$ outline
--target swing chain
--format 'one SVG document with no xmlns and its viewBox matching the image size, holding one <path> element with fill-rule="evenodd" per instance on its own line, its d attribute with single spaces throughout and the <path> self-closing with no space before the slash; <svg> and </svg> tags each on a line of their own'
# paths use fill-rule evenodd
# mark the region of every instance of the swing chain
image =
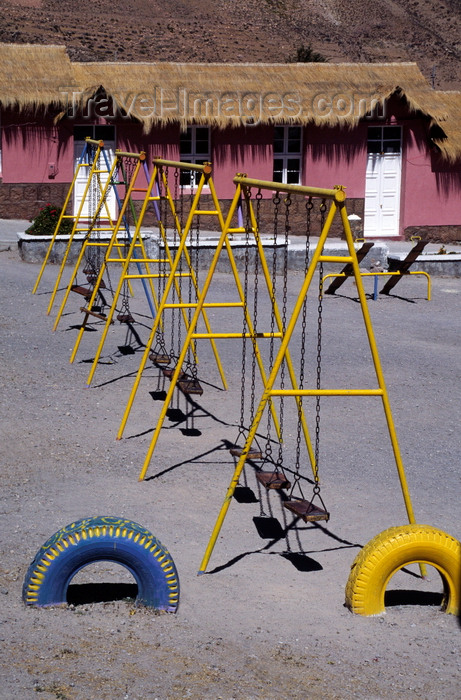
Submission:
<svg viewBox="0 0 461 700">
<path fill-rule="evenodd" d="M 321 370 L 322 348 L 322 329 L 323 297 L 323 263 L 321 262 L 319 266 L 318 314 L 317 335 L 317 357 L 316 380 L 316 387 L 319 391 L 321 387 Z M 315 436 L 315 449 L 314 453 L 315 461 L 315 472 L 314 477 L 315 483 L 318 489 L 319 479 L 318 473 L 319 469 L 320 433 L 320 396 L 317 394 L 316 401 Z M 326 208 L 326 203 L 323 199 L 320 205 L 321 229 L 323 231 L 325 220 Z"/>
<path fill-rule="evenodd" d="M 244 192 L 244 198 L 246 205 L 245 236 L 244 274 L 243 305 L 242 349 L 242 364 L 241 387 L 240 422 L 238 438 L 243 437 L 245 432 L 245 394 L 246 372 L 246 355 L 248 323 L 247 324 L 248 305 L 249 267 L 249 251 L 250 229 L 251 228 L 250 215 L 251 187 Z"/>
<path fill-rule="evenodd" d="M 274 242 L 272 260 L 272 267 L 271 282 L 270 299 L 272 307 L 270 329 L 269 356 L 269 371 L 271 371 L 274 358 L 274 342 L 275 320 L 275 298 L 276 282 L 277 260 L 278 219 L 279 215 L 280 197 L 277 191 L 272 200 L 274 206 L 273 221 L 273 230 Z M 265 458 L 268 462 L 272 456 L 272 449 L 270 436 L 271 432 L 272 416 L 270 409 L 267 413 L 267 438 L 265 450 Z"/>
<path fill-rule="evenodd" d="M 256 349 L 255 345 L 256 341 L 253 337 L 251 376 L 250 409 L 250 424 L 253 423 L 255 411 L 256 375 Z M 255 259 L 254 280 L 253 315 L 253 331 L 255 335 L 257 334 L 258 314 L 258 299 L 259 277 L 259 256 L 256 251 Z M 261 189 L 259 189 L 255 197 L 256 201 L 256 229 L 255 233 L 259 236 L 262 195 Z"/>
<path fill-rule="evenodd" d="M 300 363 L 299 386 L 300 390 L 304 389 L 305 369 L 306 337 L 307 335 L 307 298 L 305 297 L 302 308 L 301 342 L 300 345 Z M 296 472 L 294 477 L 296 482 L 300 480 L 299 472 L 301 448 L 302 420 L 303 400 L 301 395 L 298 400 L 298 413 L 295 460 Z M 304 266 L 304 275 L 307 275 L 309 264 L 311 226 L 311 213 L 314 206 L 311 196 L 306 201 L 305 205 L 306 211 L 306 236 Z"/>
</svg>

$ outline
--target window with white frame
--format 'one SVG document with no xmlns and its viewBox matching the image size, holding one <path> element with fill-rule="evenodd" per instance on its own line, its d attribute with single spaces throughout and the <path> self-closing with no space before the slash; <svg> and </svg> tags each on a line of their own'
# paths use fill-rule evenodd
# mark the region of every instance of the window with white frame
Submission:
<svg viewBox="0 0 461 700">
<path fill-rule="evenodd" d="M 198 164 L 202 164 L 210 160 L 210 131 L 209 127 L 196 125 L 187 126 L 187 130 L 180 135 L 180 158 L 181 162 Z M 190 186 L 199 182 L 200 173 L 194 173 L 194 178 L 191 171 L 182 171 L 180 179 L 181 186 Z"/>
<path fill-rule="evenodd" d="M 274 154 L 273 167 L 273 181 L 288 184 L 301 184 L 302 144 L 302 131 L 301 126 L 279 125 L 274 127 L 273 156 Z"/>
<path fill-rule="evenodd" d="M 368 129 L 368 138 L 367 149 L 369 154 L 401 154 L 401 126 L 370 126 Z"/>
</svg>

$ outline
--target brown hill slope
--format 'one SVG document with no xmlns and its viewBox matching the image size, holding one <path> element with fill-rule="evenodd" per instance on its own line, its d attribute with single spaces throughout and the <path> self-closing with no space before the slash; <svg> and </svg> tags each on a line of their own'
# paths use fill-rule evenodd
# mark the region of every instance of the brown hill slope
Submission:
<svg viewBox="0 0 461 700">
<path fill-rule="evenodd" d="M 330 62 L 348 61 L 359 62 L 416 61 L 428 79 L 439 89 L 461 89 L 461 0 L 347 0 L 246 0 L 242 3 L 225 0 L 169 0 L 168 4 L 155 0 L 81 0 L 77 3 L 64 3 L 60 0 L 4 0 L 0 7 L 0 42 L 65 44 L 73 60 L 220 62 L 285 62 L 302 45 L 309 45 L 326 56 Z"/>
</svg>

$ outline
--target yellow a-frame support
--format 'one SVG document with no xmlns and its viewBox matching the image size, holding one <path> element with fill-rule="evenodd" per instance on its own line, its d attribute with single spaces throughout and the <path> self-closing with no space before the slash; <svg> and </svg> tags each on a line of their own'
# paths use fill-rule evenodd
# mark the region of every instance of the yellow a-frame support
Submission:
<svg viewBox="0 0 461 700">
<path fill-rule="evenodd" d="M 63 219 L 72 219 L 74 223 L 62 259 L 46 313 L 50 314 L 58 291 L 60 282 L 71 250 L 72 244 L 76 235 L 82 233 L 88 236 L 93 232 L 108 231 L 113 231 L 113 224 L 106 200 L 107 194 L 112 183 L 113 166 L 110 165 L 102 140 L 96 141 L 90 138 L 85 138 L 85 148 L 77 167 L 53 235 L 33 289 L 33 294 L 37 291 L 39 284 L 57 239 Z M 83 194 L 76 215 L 70 215 L 65 213 L 73 194 L 78 176 L 83 168 L 88 169 L 88 175 Z M 88 202 L 91 187 L 96 180 L 97 190 L 95 205 L 95 211 L 91 219 L 83 215 L 85 206 Z M 105 225 L 97 224 L 102 211 L 105 211 L 104 221 L 109 223 Z M 106 177 L 105 184 L 101 180 L 101 175 Z M 104 167 L 101 163 L 101 158 L 104 162 Z"/>
<path fill-rule="evenodd" d="M 127 247 L 127 238 L 141 277 L 143 268 L 145 272 L 145 291 L 153 317 L 158 307 L 158 302 L 155 289 L 153 285 L 143 240 L 138 226 L 134 235 L 136 241 L 132 242 L 127 216 L 128 207 L 132 208 L 132 213 L 136 221 L 132 197 L 134 192 L 144 191 L 139 185 L 138 177 L 141 171 L 146 177 L 145 168 L 145 153 L 132 153 L 115 150 L 115 172 L 120 169 L 124 177 L 125 194 L 123 200 L 120 204 L 119 213 L 110 241 L 105 242 L 89 239 L 85 240 L 75 266 L 75 275 L 84 257 L 86 249 L 90 247 L 101 247 L 105 249 L 105 254 L 94 281 L 91 295 L 82 309 L 84 316 L 70 359 L 71 364 L 75 358 L 88 321 L 91 316 L 102 317 L 93 312 L 92 308 L 102 284 L 104 274 L 107 268 L 108 263 L 116 263 L 123 272 L 126 261 L 125 251 Z M 108 328 L 113 321 L 113 316 L 122 286 L 118 285 L 117 289 L 113 296 L 110 314 L 102 318 L 106 320 L 106 326 L 101 347 L 106 337 Z M 125 174 L 125 169 L 123 165 L 125 158 L 135 162 L 133 171 L 128 179 Z M 121 242 L 118 237 L 121 231 L 125 240 Z M 113 258 L 114 251 L 118 252 L 118 257 Z M 71 280 L 73 283 L 74 275 Z"/>
<path fill-rule="evenodd" d="M 197 278 L 187 246 L 187 241 L 195 216 L 221 216 L 218 202 L 211 175 L 212 169 L 210 164 L 199 165 L 154 158 L 152 175 L 146 188 L 133 187 L 132 191 L 144 192 L 145 196 L 130 246 L 124 259 L 121 273 L 104 329 L 87 380 L 88 387 L 92 382 L 114 313 L 116 304 L 125 281 L 166 277 L 166 291 L 163 298 L 167 297 L 173 285 L 178 299 L 177 304 L 156 303 L 157 311 L 154 320 L 152 333 L 147 343 L 138 372 L 139 378 L 135 384 L 135 394 L 142 374 L 145 367 L 157 329 L 162 326 L 164 309 L 178 307 L 181 311 L 186 332 L 189 325 L 187 310 L 192 304 L 184 302 L 181 296 L 180 278 L 190 278 L 197 297 L 200 293 Z M 146 257 L 145 252 L 143 258 L 134 257 L 136 247 L 142 243 L 141 230 L 148 206 L 152 203 L 157 207 L 162 200 L 166 201 L 173 218 L 174 228 L 179 238 L 179 245 L 174 257 L 168 244 L 166 227 L 158 211 L 158 222 L 161 240 L 164 249 L 163 256 L 159 250 L 160 257 L 156 259 Z M 188 172 L 199 173 L 199 181 L 185 223 L 181 223 L 168 182 L 167 171 L 169 167 L 175 168 L 177 172 Z M 210 189 L 215 209 L 209 210 L 200 209 L 202 191 L 205 184 Z M 215 341 L 211 338 L 211 346 L 224 388 L 227 389 L 227 383 Z M 146 267 L 146 272 L 130 273 L 130 266 L 132 262 L 143 263 Z M 201 314 L 207 330 L 212 333 L 205 308 Z M 165 270 L 151 271 L 151 265 L 165 266 Z M 106 263 L 119 262 L 111 258 L 109 250 Z M 183 261 L 186 269 L 180 269 Z"/>
<path fill-rule="evenodd" d="M 100 240 L 100 232 L 111 232 L 111 239 L 116 227 L 109 210 L 107 203 L 107 198 L 110 190 L 117 187 L 116 175 L 120 162 L 120 157 L 115 157 L 110 165 L 105 153 L 101 150 L 106 168 L 100 166 L 100 161 L 95 158 L 96 166 L 90 169 L 81 206 L 85 198 L 93 187 L 96 191 L 96 202 L 93 202 L 94 211 L 90 213 L 91 219 L 84 228 L 75 228 L 71 235 L 61 266 L 49 304 L 48 313 L 50 312 L 59 287 L 59 284 L 73 239 L 74 233 L 84 232 L 85 236 L 70 278 L 54 322 L 53 331 L 56 330 L 65 308 L 70 294 L 73 289 L 80 265 L 88 248 L 94 247 L 103 249 L 107 249 L 109 242 Z M 101 213 L 105 209 L 105 217 L 100 221 Z M 106 176 L 105 183 L 101 182 L 101 175 Z M 88 144 L 93 142 L 87 139 Z M 121 251 L 117 248 L 119 255 Z"/>
<path fill-rule="evenodd" d="M 239 175 L 234 180 L 236 191 L 201 294 L 196 305 L 173 378 L 176 382 L 189 344 L 196 339 L 209 337 L 209 334 L 197 333 L 197 323 L 202 309 L 214 306 L 223 306 L 223 303 L 211 303 L 207 301 L 207 295 L 222 249 L 228 246 L 228 237 L 232 232 L 231 223 L 243 194 L 251 207 L 251 188 L 306 197 L 319 197 L 331 203 L 318 243 L 307 270 L 291 316 L 285 327 L 278 331 L 281 342 L 268 377 L 243 449 L 237 464 L 200 567 L 199 574 L 204 573 L 206 569 L 257 431 L 265 409 L 275 396 L 291 396 L 297 399 L 304 396 L 376 396 L 381 397 L 401 488 L 409 522 L 414 523 L 415 519 L 391 411 L 390 404 L 369 314 L 368 308 L 345 204 L 346 196 L 343 188 L 324 189 L 283 184 L 256 180 Z M 324 263 L 351 264 L 359 296 L 361 309 L 378 386 L 374 389 L 314 389 L 274 387 L 283 362 L 287 360 L 290 341 L 318 265 Z M 334 219 L 339 216 L 341 221 L 347 244 L 349 256 L 326 255 L 323 251 Z M 156 428 L 147 457 L 140 475 L 141 480 L 145 476 L 162 423 L 162 416 Z M 217 334 L 213 337 L 235 337 L 231 334 Z M 171 386 L 165 404 L 171 399 Z M 312 462 L 312 449 L 308 451 Z M 315 462 L 312 467 L 317 470 Z M 308 434 L 306 440 L 309 446 Z"/>
<path fill-rule="evenodd" d="M 268 379 L 258 342 L 262 339 L 283 339 L 283 320 L 276 301 L 272 278 L 265 256 L 257 219 L 250 203 L 248 193 L 242 191 L 237 193 L 226 221 L 220 214 L 221 234 L 212 263 L 205 280 L 200 303 L 188 304 L 195 311 L 174 372 L 139 478 L 141 480 L 145 478 L 169 406 L 172 398 L 175 385 L 179 378 L 182 366 L 190 345 L 200 339 L 241 339 L 246 338 L 250 340 L 263 385 L 265 385 Z M 244 287 L 241 283 L 229 236 L 237 233 L 244 233 L 252 238 L 261 268 L 261 273 L 264 280 L 274 319 L 273 326 L 268 330 L 256 329 L 247 304 Z M 201 313 L 207 308 L 234 309 L 242 309 L 245 330 L 237 332 L 229 332 L 211 333 L 208 327 L 206 333 L 198 332 L 197 325 Z M 208 290 L 219 258 L 224 247 L 234 280 L 237 301 L 212 302 L 203 300 Z M 136 378 L 117 438 L 121 438 L 137 390 L 143 367 L 148 355 L 148 348 L 153 341 L 156 329 L 155 322 Z M 315 458 L 301 402 L 297 399 L 298 412 L 312 470 L 315 475 Z M 247 201 L 248 215 L 246 225 L 232 226 L 232 222 L 239 206 L 241 193 Z M 287 348 L 283 355 L 286 365 L 292 389 L 296 390 L 297 382 L 290 353 Z M 275 430 L 280 438 L 279 422 L 271 398 L 268 402 Z M 174 306 L 167 303 L 169 288 L 168 284 L 160 304 L 159 311 Z M 239 454 L 240 448 L 235 451 Z"/>
<path fill-rule="evenodd" d="M 38 275 L 32 291 L 34 295 L 38 288 L 45 269 L 50 257 L 60 231 L 63 220 L 70 219 L 74 220 L 74 225 L 69 238 L 73 239 L 80 216 L 84 206 L 89 186 L 84 193 L 77 215 L 65 214 L 74 191 L 77 179 L 84 168 L 90 168 L 93 172 L 97 165 L 101 151 L 104 145 L 103 141 L 94 142 L 90 139 L 86 139 L 85 146 L 80 158 L 71 183 L 67 192 L 65 200 L 53 234 L 46 253 Z M 97 144 L 96 149 L 93 156 L 89 147 L 93 143 Z M 67 259 L 70 248 L 71 240 L 66 248 L 65 255 Z M 92 162 L 89 161 L 92 155 Z"/>
</svg>

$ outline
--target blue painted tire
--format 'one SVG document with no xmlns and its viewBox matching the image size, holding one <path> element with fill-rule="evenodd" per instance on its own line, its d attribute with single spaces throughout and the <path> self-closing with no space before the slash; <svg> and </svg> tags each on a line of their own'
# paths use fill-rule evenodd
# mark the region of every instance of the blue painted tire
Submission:
<svg viewBox="0 0 461 700">
<path fill-rule="evenodd" d="M 130 571 L 136 581 L 138 587 L 137 604 L 173 613 L 177 610 L 179 599 L 179 578 L 171 555 L 152 533 L 133 521 L 109 516 L 100 516 L 80 520 L 70 524 L 60 530 L 47 540 L 37 553 L 26 574 L 23 586 L 23 600 L 27 606 L 43 607 L 63 604 L 67 604 L 67 589 L 70 582 L 79 570 L 91 563 L 99 561 L 111 561 L 122 565 Z"/>
</svg>

